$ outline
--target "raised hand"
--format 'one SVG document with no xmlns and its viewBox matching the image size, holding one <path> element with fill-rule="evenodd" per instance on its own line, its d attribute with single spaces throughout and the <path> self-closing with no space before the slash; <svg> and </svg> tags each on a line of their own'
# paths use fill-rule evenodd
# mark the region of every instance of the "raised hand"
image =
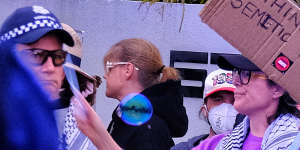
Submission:
<svg viewBox="0 0 300 150">
<path fill-rule="evenodd" d="M 78 91 L 73 91 L 74 95 L 71 100 L 73 104 L 74 108 L 74 112 L 73 114 L 76 119 L 77 125 L 81 132 L 85 134 L 94 144 L 98 149 L 117 150 L 121 150 L 121 149 L 106 130 L 100 118 L 94 110 L 89 104 L 85 98 L 87 96 L 91 93 L 93 93 L 93 84 L 88 84 L 87 86 L 88 88 L 81 93 Z"/>
</svg>

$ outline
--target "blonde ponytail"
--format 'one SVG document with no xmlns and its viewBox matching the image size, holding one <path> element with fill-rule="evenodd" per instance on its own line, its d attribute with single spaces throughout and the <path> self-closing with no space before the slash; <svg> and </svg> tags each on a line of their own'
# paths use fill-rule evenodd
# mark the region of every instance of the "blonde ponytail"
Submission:
<svg viewBox="0 0 300 150">
<path fill-rule="evenodd" d="M 158 83 L 163 82 L 170 79 L 174 80 L 178 80 L 180 79 L 178 71 L 174 68 L 166 67 L 162 64 L 161 56 L 159 51 L 155 45 L 148 41 L 143 39 L 126 39 L 119 42 L 112 46 L 110 50 L 108 51 L 104 57 L 104 65 L 108 61 L 114 61 L 129 62 L 135 65 L 139 69 L 138 74 L 138 79 L 141 85 L 146 88 Z"/>
<path fill-rule="evenodd" d="M 181 78 L 178 70 L 174 68 L 170 67 L 164 67 L 162 70 L 162 76 L 160 80 L 160 82 L 164 82 L 168 80 L 180 80 L 180 78 Z"/>
</svg>

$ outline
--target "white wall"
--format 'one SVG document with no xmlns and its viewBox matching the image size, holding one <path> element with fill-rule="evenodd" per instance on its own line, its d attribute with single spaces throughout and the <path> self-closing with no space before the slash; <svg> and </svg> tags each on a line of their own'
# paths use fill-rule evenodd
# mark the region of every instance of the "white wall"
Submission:
<svg viewBox="0 0 300 150">
<path fill-rule="evenodd" d="M 0 5 L 0 23 L 15 9 L 19 7 L 36 4 L 44 6 L 56 14 L 61 21 L 71 25 L 76 29 L 85 31 L 84 35 L 84 47 L 82 63 L 82 68 L 90 74 L 94 74 L 103 75 L 103 70 L 102 59 L 105 52 L 115 43 L 126 38 L 144 38 L 154 43 L 160 50 L 165 65 L 169 65 L 170 54 L 169 50 L 193 51 L 204 52 L 227 53 L 239 53 L 207 26 L 202 23 L 198 15 L 203 5 L 184 5 L 185 10 L 183 24 L 181 32 L 179 32 L 179 28 L 181 20 L 183 8 L 182 4 L 174 4 L 156 3 L 151 6 L 147 3 L 143 4 L 136 2 L 121 1 L 117 0 L 112 1 L 98 0 L 1 0 Z M 198 119 L 198 111 L 203 102 L 203 99 L 193 99 L 189 98 L 184 101 L 190 120 L 188 133 L 183 138 L 175 139 L 176 142 L 187 140 L 188 138 L 208 132 L 208 127 L 206 123 Z M 116 100 L 110 99 L 105 97 L 105 81 L 98 90 L 96 109 L 106 126 L 111 118 L 111 114 L 114 108 L 117 104 Z M 210 72 L 217 67 L 213 65 L 177 64 L 174 65 L 178 67 L 187 66 L 194 68 L 205 68 Z"/>
</svg>

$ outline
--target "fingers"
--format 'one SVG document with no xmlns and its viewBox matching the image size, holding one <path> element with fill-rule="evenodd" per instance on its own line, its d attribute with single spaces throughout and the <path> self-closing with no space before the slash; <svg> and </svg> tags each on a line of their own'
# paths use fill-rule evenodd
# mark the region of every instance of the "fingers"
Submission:
<svg viewBox="0 0 300 150">
<path fill-rule="evenodd" d="M 93 83 L 89 82 L 87 82 L 87 90 L 86 88 L 85 92 L 87 95 L 87 96 L 93 93 L 94 91 L 94 87 Z"/>
<path fill-rule="evenodd" d="M 77 125 L 80 129 L 83 125 L 84 127 L 85 121 L 86 123 L 88 119 L 87 116 L 85 108 L 83 108 L 81 104 L 80 105 L 79 100 L 75 100 L 77 99 L 74 95 L 71 99 L 71 105 L 73 105 L 73 116 L 75 117 L 77 124 Z"/>
<path fill-rule="evenodd" d="M 93 83 L 89 82 L 87 82 L 87 88 L 88 90 L 93 92 L 94 87 Z"/>
<path fill-rule="evenodd" d="M 72 97 L 71 101 L 75 104 L 73 105 L 77 107 L 74 108 L 79 111 L 76 113 L 81 113 L 78 115 L 86 115 L 88 118 L 88 114 L 89 115 L 94 111 L 93 108 L 92 108 L 84 97 L 84 95 L 83 95 L 77 90 L 78 91 L 74 91 L 74 95 L 76 96 Z M 83 94 L 86 94 L 84 91 Z"/>
<path fill-rule="evenodd" d="M 74 95 L 76 98 L 75 100 L 74 98 L 74 100 L 79 102 L 80 104 L 80 106 L 81 104 L 83 108 L 85 108 L 90 105 L 88 103 L 87 101 L 83 95 L 77 90 L 72 89 L 72 91 Z"/>
<path fill-rule="evenodd" d="M 87 97 L 88 96 L 94 92 L 94 87 L 93 83 L 89 82 L 85 83 L 87 84 L 86 87 L 86 89 L 80 93 L 83 95 L 83 97 Z"/>
</svg>

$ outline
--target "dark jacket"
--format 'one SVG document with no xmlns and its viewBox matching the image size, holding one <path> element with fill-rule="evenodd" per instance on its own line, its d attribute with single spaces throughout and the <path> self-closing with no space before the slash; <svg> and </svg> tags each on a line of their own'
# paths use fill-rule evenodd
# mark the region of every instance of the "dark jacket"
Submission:
<svg viewBox="0 0 300 150">
<path fill-rule="evenodd" d="M 183 95 L 181 89 L 181 81 L 173 81 L 169 80 L 169 81 L 163 83 L 157 84 L 144 90 L 142 93 L 144 95 L 151 101 L 153 108 L 154 112 L 150 120 L 146 123 L 140 126 L 131 126 L 124 123 L 117 115 L 115 110 L 112 116 L 112 120 L 108 128 L 108 130 L 114 139 L 120 146 L 126 150 L 169 150 L 174 144 L 172 137 L 179 137 L 184 136 L 187 130 L 188 126 L 188 120 L 185 109 L 183 105 Z"/>
</svg>

